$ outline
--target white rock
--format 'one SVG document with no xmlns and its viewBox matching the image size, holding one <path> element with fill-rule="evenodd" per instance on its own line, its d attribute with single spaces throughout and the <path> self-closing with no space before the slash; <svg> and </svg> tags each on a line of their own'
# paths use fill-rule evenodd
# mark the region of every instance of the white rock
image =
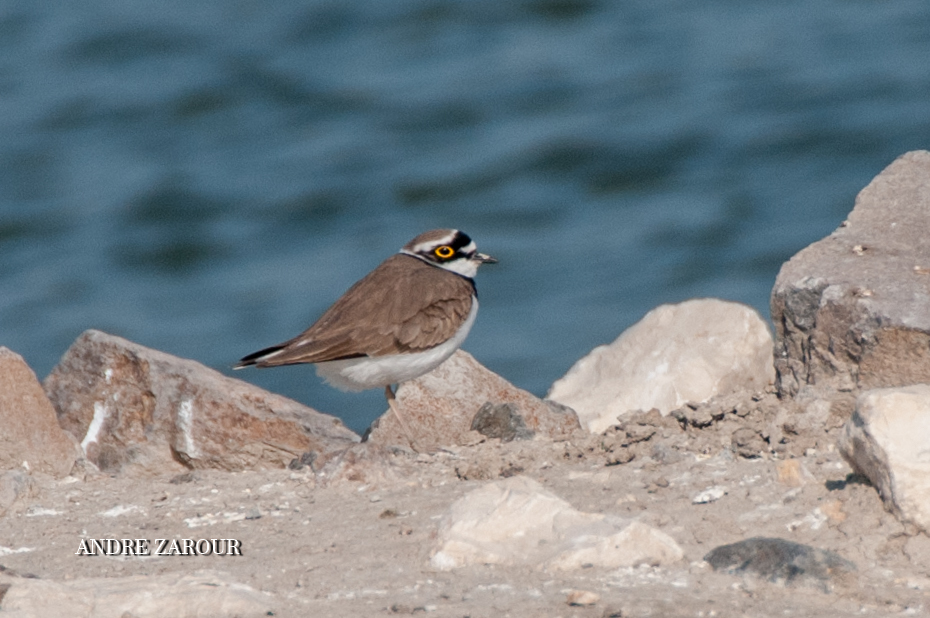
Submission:
<svg viewBox="0 0 930 618">
<path fill-rule="evenodd" d="M 105 517 L 117 517 L 136 512 L 144 512 L 141 507 L 134 505 L 119 505 L 97 514 L 100 516 Z"/>
<path fill-rule="evenodd" d="M 600 595 L 591 591 L 581 590 L 571 590 L 566 599 L 566 603 L 571 606 L 588 606 L 595 605 L 600 599 Z"/>
<path fill-rule="evenodd" d="M 713 486 L 706 489 L 695 496 L 692 500 L 692 504 L 704 504 L 714 502 L 726 495 L 727 491 L 725 487 L 721 486 Z"/>
<path fill-rule="evenodd" d="M 130 615 L 136 618 L 154 618 L 164 616 L 187 618 L 257 617 L 271 615 L 272 605 L 270 598 L 248 586 L 231 581 L 228 576 L 209 572 L 191 574 L 170 574 L 155 576 L 143 576 L 77 579 L 65 582 L 37 579 L 2 577 L 2 583 L 11 585 L 3 598 L 3 613 L 16 617 L 31 618 L 63 615 L 63 608 L 67 608 L 66 615 L 75 618 L 117 618 Z"/>
<path fill-rule="evenodd" d="M 611 344 L 595 348 L 552 385 L 547 398 L 568 406 L 576 411 L 582 424 L 593 433 L 600 433 L 617 422 L 617 417 L 630 411 L 657 408 L 664 415 L 688 402 L 701 403 L 715 396 L 740 390 L 761 391 L 774 380 L 772 337 L 768 327 L 756 311 L 746 305 L 714 299 L 694 299 L 675 305 L 663 305 L 651 311 Z"/>
<path fill-rule="evenodd" d="M 674 540 L 668 535 L 654 528 L 633 520 L 618 532 L 609 536 L 587 535 L 580 535 L 570 540 L 573 548 L 565 551 L 547 563 L 547 569 L 564 571 L 578 569 L 588 564 L 608 568 L 630 567 L 645 564 L 652 566 L 658 566 L 675 562 L 683 558 L 683 552 Z"/>
<path fill-rule="evenodd" d="M 868 477 L 879 492 L 887 507 L 900 518 L 914 523 L 930 534 L 930 385 L 923 384 L 896 388 L 875 389 L 864 392 L 858 398 L 855 412 L 846 424 L 839 441 L 840 452 L 853 468 Z"/>
<path fill-rule="evenodd" d="M 600 522 L 602 516 L 577 512 L 569 503 L 546 491 L 536 482 L 524 476 L 515 476 L 500 482 L 492 482 L 472 491 L 455 502 L 444 516 L 440 528 L 441 549 L 432 557 L 434 567 L 446 570 L 474 563 L 497 564 L 511 564 L 537 562 L 543 559 L 541 553 L 552 553 L 542 546 L 553 540 L 557 519 L 562 527 L 569 526 L 582 527 L 586 524 Z"/>
<path fill-rule="evenodd" d="M 531 479 L 519 475 L 505 480 L 484 485 L 456 501 L 443 518 L 439 532 L 439 547 L 432 557 L 432 566 L 442 570 L 449 570 L 471 564 L 531 565 L 553 570 L 572 570 L 588 564 L 605 567 L 667 564 L 681 559 L 683 553 L 671 537 L 646 525 L 578 511 Z"/>
</svg>

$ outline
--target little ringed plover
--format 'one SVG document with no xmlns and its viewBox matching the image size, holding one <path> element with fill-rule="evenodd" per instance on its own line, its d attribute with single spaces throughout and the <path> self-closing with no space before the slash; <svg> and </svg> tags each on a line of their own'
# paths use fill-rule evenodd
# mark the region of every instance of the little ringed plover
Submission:
<svg viewBox="0 0 930 618">
<path fill-rule="evenodd" d="M 493 258 L 479 252 L 470 237 L 459 230 L 439 229 L 420 234 L 353 286 L 326 311 L 311 327 L 292 339 L 245 356 L 234 368 L 238 369 L 248 366 L 267 367 L 305 363 L 315 364 L 317 373 L 328 383 L 342 390 L 355 391 L 383 386 L 390 406 L 410 440 L 409 432 L 395 405 L 392 385 L 421 376 L 444 362 L 464 341 L 476 318 L 478 303 L 474 277 L 480 264 L 498 262 Z"/>
</svg>

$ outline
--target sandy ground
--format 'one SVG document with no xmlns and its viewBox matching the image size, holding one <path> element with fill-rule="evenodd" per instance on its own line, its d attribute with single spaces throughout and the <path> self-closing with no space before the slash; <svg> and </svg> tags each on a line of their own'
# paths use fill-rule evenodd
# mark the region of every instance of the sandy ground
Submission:
<svg viewBox="0 0 930 618">
<path fill-rule="evenodd" d="M 114 478 L 91 471 L 59 481 L 36 477 L 33 494 L 15 504 L 0 522 L 0 562 L 9 574 L 55 580 L 212 570 L 267 593 L 269 616 L 374 616 L 419 613 L 441 616 L 581 616 L 755 616 L 928 615 L 930 606 L 930 541 L 885 512 L 874 488 L 856 476 L 832 446 L 839 423 L 829 423 L 802 434 L 781 435 L 774 450 L 766 443 L 763 457 L 744 458 L 733 451 L 752 452 L 735 430 L 748 428 L 763 434 L 780 408 L 771 397 L 725 413 L 697 409 L 690 421 L 642 415 L 604 436 L 579 436 L 568 442 L 534 440 L 501 444 L 494 440 L 428 455 L 396 452 L 370 464 L 392 469 L 388 475 L 357 475 L 326 482 L 310 469 L 231 473 L 205 470 L 164 478 Z M 580 510 L 638 519 L 671 535 L 684 548 L 685 560 L 672 566 L 617 569 L 588 568 L 556 575 L 528 567 L 475 566 L 445 573 L 429 566 L 439 520 L 452 502 L 492 478 L 526 474 Z M 857 571 L 827 582 L 803 578 L 789 584 L 713 571 L 702 559 L 713 547 L 757 536 L 778 537 L 834 551 L 857 565 Z M 153 550 L 157 539 L 236 539 L 241 545 L 242 556 L 77 556 L 82 539 L 146 538 Z M 591 606 L 570 606 L 566 599 L 573 590 L 594 591 L 600 599 Z M 695 505 L 694 496 L 714 486 L 725 492 L 716 501 Z"/>
</svg>

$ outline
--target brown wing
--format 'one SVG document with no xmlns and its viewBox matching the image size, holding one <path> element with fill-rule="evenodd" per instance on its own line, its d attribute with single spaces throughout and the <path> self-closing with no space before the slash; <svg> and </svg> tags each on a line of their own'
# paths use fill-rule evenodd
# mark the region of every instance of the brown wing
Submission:
<svg viewBox="0 0 930 618">
<path fill-rule="evenodd" d="M 449 339 L 466 319 L 472 307 L 474 288 L 471 280 L 428 264 L 420 259 L 402 254 L 396 254 L 385 261 L 351 288 L 306 331 L 291 340 L 245 357 L 238 366 L 255 365 L 262 367 L 301 363 L 313 363 L 364 356 L 373 356 L 422 351 Z"/>
</svg>

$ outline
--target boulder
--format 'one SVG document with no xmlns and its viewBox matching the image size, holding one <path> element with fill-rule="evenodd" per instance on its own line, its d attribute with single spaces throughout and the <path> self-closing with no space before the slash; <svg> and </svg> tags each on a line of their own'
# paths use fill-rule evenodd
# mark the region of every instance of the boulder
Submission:
<svg viewBox="0 0 930 618">
<path fill-rule="evenodd" d="M 530 393 L 514 386 L 479 363 L 467 352 L 458 349 L 450 358 L 428 374 L 402 384 L 398 389 L 395 402 L 401 413 L 404 425 L 398 422 L 396 414 L 389 410 L 374 422 L 367 436 L 368 440 L 381 444 L 411 446 L 417 451 L 431 451 L 443 446 L 471 443 L 474 437 L 472 430 L 484 431 L 488 437 L 527 439 L 536 436 L 544 436 L 556 439 L 566 439 L 581 426 L 573 410 L 539 399 Z"/>
<path fill-rule="evenodd" d="M 740 391 L 761 392 L 773 381 L 772 340 L 768 327 L 756 311 L 746 305 L 714 299 L 696 299 L 673 305 L 663 305 L 654 309 L 610 344 L 595 348 L 552 385 L 547 398 L 568 406 L 576 411 L 583 426 L 593 433 L 600 433 L 617 422 L 619 416 L 632 411 L 657 409 L 664 415 L 688 403 L 702 403 L 714 397 Z"/>
<path fill-rule="evenodd" d="M 913 385 L 899 388 L 875 389 L 864 392 L 859 396 L 855 411 L 846 424 L 839 440 L 839 451 L 854 469 L 867 477 L 879 492 L 887 509 L 903 520 L 915 524 L 930 535 L 930 457 L 927 452 L 930 441 L 930 385 Z"/>
<path fill-rule="evenodd" d="M 192 360 L 181 359 L 99 331 L 88 330 L 75 341 L 45 381 L 45 390 L 58 412 L 59 424 L 79 440 L 86 457 L 102 470 L 113 473 L 126 469 L 163 473 L 176 472 L 188 468 L 217 468 L 231 470 L 282 468 L 307 451 L 324 452 L 343 449 L 359 439 L 337 419 L 247 383 L 227 377 Z"/>
<path fill-rule="evenodd" d="M 854 393 L 860 390 L 930 382 L 930 236 L 927 232 L 930 215 L 930 152 L 914 151 L 899 157 L 858 194 L 853 211 L 834 233 L 800 251 L 781 267 L 771 296 L 771 313 L 775 328 L 775 364 L 779 396 L 793 396 L 801 393 L 835 400 L 838 393 Z"/>
<path fill-rule="evenodd" d="M 568 503 L 547 491 L 538 482 L 523 476 L 515 476 L 505 480 L 489 483 L 472 491 L 453 503 L 441 522 L 438 535 L 439 545 L 431 560 L 433 566 L 444 571 L 475 564 L 528 565 L 555 571 L 579 570 L 588 565 L 609 568 L 636 566 L 640 564 L 665 565 L 679 561 L 684 553 L 671 537 L 642 523 L 577 511 Z"/>
<path fill-rule="evenodd" d="M 75 443 L 59 426 L 54 408 L 45 394 L 34 373 L 19 355 L 4 347 L 0 347 L 0 446 L 0 470 L 23 467 L 29 470 L 61 477 L 67 475 L 80 455 Z"/>
</svg>

